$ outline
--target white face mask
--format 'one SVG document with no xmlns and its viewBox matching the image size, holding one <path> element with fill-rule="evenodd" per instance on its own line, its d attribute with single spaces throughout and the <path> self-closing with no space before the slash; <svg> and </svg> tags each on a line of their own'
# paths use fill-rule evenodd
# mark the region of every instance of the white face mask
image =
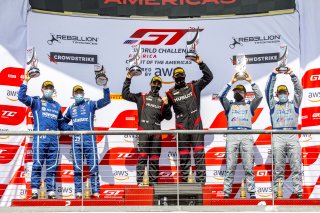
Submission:
<svg viewBox="0 0 320 213">
<path fill-rule="evenodd" d="M 76 94 L 74 97 L 74 98 L 77 103 L 83 101 L 84 99 L 84 95 L 82 94 Z"/>
<path fill-rule="evenodd" d="M 44 97 L 47 98 L 52 98 L 54 91 L 50 89 L 47 89 L 43 91 Z"/>
<path fill-rule="evenodd" d="M 279 98 L 279 102 L 282 103 L 286 103 L 288 100 L 288 95 L 286 94 L 281 94 L 277 97 Z"/>
</svg>

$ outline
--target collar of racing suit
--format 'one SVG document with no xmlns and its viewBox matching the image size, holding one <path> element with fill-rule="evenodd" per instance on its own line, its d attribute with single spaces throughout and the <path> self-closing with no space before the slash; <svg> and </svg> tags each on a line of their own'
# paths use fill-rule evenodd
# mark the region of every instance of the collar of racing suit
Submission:
<svg viewBox="0 0 320 213">
<path fill-rule="evenodd" d="M 43 99 L 49 102 L 53 102 L 53 99 L 51 98 L 47 98 L 43 96 L 42 95 L 42 99 Z"/>
<path fill-rule="evenodd" d="M 77 106 L 82 104 L 86 101 L 84 100 L 80 101 L 82 102 L 75 102 L 75 106 L 76 104 Z"/>
<path fill-rule="evenodd" d="M 151 90 L 148 94 L 154 97 L 159 97 L 159 93 L 153 93 Z"/>
<path fill-rule="evenodd" d="M 175 89 L 180 89 L 186 86 L 186 83 L 182 84 L 184 85 L 176 85 L 175 83 Z"/>
</svg>

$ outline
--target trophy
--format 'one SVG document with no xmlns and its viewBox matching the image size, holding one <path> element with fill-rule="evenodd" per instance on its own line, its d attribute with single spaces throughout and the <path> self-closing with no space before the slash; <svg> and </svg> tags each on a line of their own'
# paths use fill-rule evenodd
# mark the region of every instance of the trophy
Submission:
<svg viewBox="0 0 320 213">
<path fill-rule="evenodd" d="M 185 58 L 189 60 L 195 60 L 197 57 L 198 56 L 197 51 L 197 46 L 199 42 L 199 27 L 198 27 L 194 36 L 190 41 L 187 41 L 186 49 L 186 53 Z"/>
<path fill-rule="evenodd" d="M 129 71 L 132 77 L 133 76 L 138 76 L 142 74 L 142 70 L 140 66 L 139 67 L 141 60 L 141 46 L 140 43 L 136 49 L 136 53 L 134 54 L 133 54 L 132 58 L 129 59 L 129 67 L 130 65 Z M 133 49 L 135 49 L 134 47 Z"/>
<path fill-rule="evenodd" d="M 289 69 L 287 66 L 288 52 L 288 48 L 286 44 L 284 44 L 280 46 L 279 57 L 278 64 L 278 68 L 277 66 L 276 70 L 282 73 L 286 73 Z"/>
<path fill-rule="evenodd" d="M 240 197 L 241 199 L 245 199 L 246 197 L 246 191 L 244 179 L 242 179 L 240 190 Z"/>
<path fill-rule="evenodd" d="M 40 71 L 38 67 L 37 66 L 38 62 L 38 58 L 36 56 L 35 47 L 34 47 L 27 49 L 27 65 L 30 65 L 30 67 L 28 71 L 29 75 L 31 78 L 35 78 L 39 76 L 40 75 Z"/>
<path fill-rule="evenodd" d="M 278 184 L 277 192 L 276 197 L 279 198 L 283 198 L 283 183 L 281 179 L 279 179 L 277 184 Z"/>
<path fill-rule="evenodd" d="M 107 84 L 108 80 L 108 78 L 105 73 L 104 66 L 99 64 L 95 64 L 94 67 L 96 78 L 96 84 L 100 86 L 105 86 Z"/>
<path fill-rule="evenodd" d="M 245 55 L 243 54 L 238 54 L 237 56 L 236 54 L 235 61 L 235 69 L 236 73 L 235 76 L 238 80 L 245 80 L 248 76 L 247 70 L 246 68 L 247 60 Z"/>
</svg>

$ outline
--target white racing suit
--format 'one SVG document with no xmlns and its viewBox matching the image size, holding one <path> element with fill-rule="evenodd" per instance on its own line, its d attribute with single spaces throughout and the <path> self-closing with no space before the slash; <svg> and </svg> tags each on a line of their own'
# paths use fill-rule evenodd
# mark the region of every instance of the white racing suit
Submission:
<svg viewBox="0 0 320 213">
<path fill-rule="evenodd" d="M 251 194 L 255 194 L 255 181 L 253 168 L 254 164 L 254 154 L 253 147 L 254 141 L 252 135 L 246 134 L 235 134 L 231 135 L 227 135 L 226 150 L 226 171 L 224 181 L 224 191 L 225 195 L 230 195 L 232 191 L 232 186 L 233 184 L 235 171 L 238 159 L 239 149 L 243 163 L 243 167 L 245 172 L 246 183 L 247 187 L 247 191 Z M 226 96 L 231 88 L 230 84 L 226 85 L 219 95 L 220 101 L 225 111 L 226 116 L 228 121 L 228 129 L 235 130 L 250 130 L 252 127 L 252 119 L 255 111 L 261 102 L 262 98 L 262 94 L 257 84 L 253 83 L 251 86 L 254 93 L 256 97 L 251 101 L 245 101 L 245 100 L 238 102 L 229 101 Z"/>
<path fill-rule="evenodd" d="M 284 181 L 285 175 L 284 177 L 285 172 L 286 156 L 290 157 L 289 158 L 290 166 L 292 174 L 293 188 L 293 194 L 302 194 L 302 184 L 301 161 L 301 147 L 298 141 L 298 135 L 292 134 L 274 134 L 272 137 L 272 144 L 274 164 L 274 182 L 273 189 L 275 194 L 277 192 L 278 184 L 279 180 Z M 294 85 L 294 99 L 285 103 L 276 102 L 274 99 L 274 87 L 276 80 L 276 74 L 272 73 L 267 83 L 265 92 L 266 92 L 267 101 L 270 109 L 270 114 L 272 126 L 273 129 L 284 130 L 294 130 L 298 128 L 299 108 L 301 104 L 303 94 L 301 85 L 298 78 L 294 75 L 291 76 L 291 79 Z"/>
</svg>

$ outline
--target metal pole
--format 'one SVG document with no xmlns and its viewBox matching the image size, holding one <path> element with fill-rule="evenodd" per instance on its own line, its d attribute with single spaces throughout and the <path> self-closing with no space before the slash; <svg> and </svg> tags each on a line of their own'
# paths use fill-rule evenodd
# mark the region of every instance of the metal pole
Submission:
<svg viewBox="0 0 320 213">
<path fill-rule="evenodd" d="M 84 181 L 84 167 L 83 152 L 84 147 L 82 146 L 84 146 L 83 139 L 83 134 L 80 135 L 81 138 L 81 142 L 80 140 L 81 146 L 81 158 L 80 156 L 82 168 L 80 169 L 82 170 L 81 173 L 81 178 L 82 194 L 82 204 L 81 207 L 83 212 L 84 201 L 84 197 L 85 195 L 84 190 L 84 186 L 83 181 L 84 183 L 83 179 Z"/>
<path fill-rule="evenodd" d="M 176 145 L 177 161 L 177 206 L 180 206 L 180 202 L 179 199 L 180 201 L 179 189 L 179 185 L 180 177 L 179 173 L 180 169 L 179 170 L 180 164 L 179 148 L 179 138 L 178 140 L 179 133 L 176 133 Z"/>
<path fill-rule="evenodd" d="M 275 199 L 274 195 L 275 197 L 274 190 L 274 166 L 273 151 L 273 136 L 272 131 L 270 135 L 271 137 L 271 163 L 272 173 L 271 177 L 272 181 L 271 180 L 272 196 L 272 204 L 274 207 L 274 199 L 275 201 L 274 197 Z"/>
</svg>

